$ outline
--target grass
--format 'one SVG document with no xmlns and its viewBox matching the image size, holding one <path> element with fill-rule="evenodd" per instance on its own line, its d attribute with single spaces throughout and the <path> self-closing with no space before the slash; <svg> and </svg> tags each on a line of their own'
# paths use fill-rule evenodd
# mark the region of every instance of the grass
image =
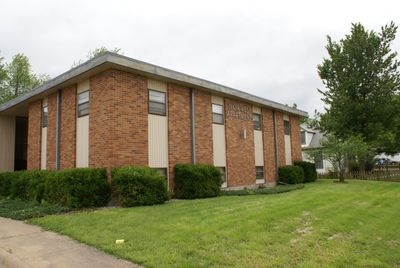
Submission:
<svg viewBox="0 0 400 268">
<path fill-rule="evenodd" d="M 359 181 L 352 180 L 345 184 L 325 180 L 306 185 L 304 189 L 277 195 L 226 196 L 208 199 L 169 202 L 163 205 L 147 207 L 108 209 L 66 214 L 35 219 L 31 222 L 66 235 L 120 257 L 147 267 L 400 267 L 400 184 L 391 182 Z M 126 239 L 125 244 L 115 244 L 115 239 Z"/>
<path fill-rule="evenodd" d="M 260 194 L 276 194 L 288 192 L 304 188 L 304 184 L 298 184 L 294 185 L 292 184 L 288 184 L 286 185 L 277 185 L 276 187 L 266 188 L 247 189 L 237 190 L 223 190 L 221 191 L 221 195 L 226 196 L 245 195 Z"/>
<path fill-rule="evenodd" d="M 49 204 L 40 204 L 36 202 L 30 201 L 24 201 L 17 199 L 0 199 L 0 216 L 14 219 L 19 220 L 24 220 L 36 217 L 41 217 L 47 215 L 60 213 L 69 211 L 69 208 L 63 207 L 57 205 Z"/>
</svg>

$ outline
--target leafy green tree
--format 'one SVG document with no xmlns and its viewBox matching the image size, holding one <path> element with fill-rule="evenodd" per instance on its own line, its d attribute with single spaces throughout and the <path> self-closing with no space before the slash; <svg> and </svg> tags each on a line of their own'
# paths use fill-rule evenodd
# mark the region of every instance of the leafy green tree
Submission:
<svg viewBox="0 0 400 268">
<path fill-rule="evenodd" d="M 350 137 L 359 135 L 363 140 L 381 152 L 392 154 L 400 151 L 398 124 L 400 113 L 398 98 L 400 82 L 399 63 L 396 58 L 398 54 L 391 49 L 391 45 L 395 38 L 397 27 L 393 22 L 383 27 L 380 32 L 368 31 L 360 23 L 352 24 L 351 33 L 336 43 L 329 35 L 327 39 L 328 43 L 326 47 L 329 57 L 324 59 L 322 64 L 318 65 L 318 73 L 327 90 L 317 90 L 323 95 L 322 99 L 326 105 L 326 111 L 321 116 L 320 126 L 322 130 L 344 140 Z"/>
<path fill-rule="evenodd" d="M 352 136 L 346 139 L 347 140 L 340 139 L 333 135 L 327 135 L 325 139 L 321 143 L 321 148 L 309 150 L 305 152 L 310 160 L 312 160 L 322 155 L 323 159 L 325 159 L 333 165 L 334 171 L 338 173 L 340 182 L 345 182 L 344 175 L 348 167 L 348 164 L 350 160 L 356 161 L 362 165 L 365 163 L 371 154 L 374 154 L 372 149 L 361 137 L 357 136 Z"/>
<path fill-rule="evenodd" d="M 70 68 L 73 68 L 81 64 L 86 61 L 103 55 L 108 52 L 110 52 L 123 55 L 123 53 L 120 48 L 118 48 L 108 49 L 107 47 L 103 46 L 100 47 L 95 49 L 88 52 L 88 53 L 85 60 L 81 59 L 78 61 L 73 63 L 72 67 Z"/>
<path fill-rule="evenodd" d="M 21 53 L 15 55 L 12 59 L 12 61 L 4 66 L 0 66 L 0 103 L 3 103 L 11 99 L 23 94 L 40 85 L 49 79 L 49 75 L 37 75 L 32 71 L 30 62 L 28 57 Z"/>
</svg>

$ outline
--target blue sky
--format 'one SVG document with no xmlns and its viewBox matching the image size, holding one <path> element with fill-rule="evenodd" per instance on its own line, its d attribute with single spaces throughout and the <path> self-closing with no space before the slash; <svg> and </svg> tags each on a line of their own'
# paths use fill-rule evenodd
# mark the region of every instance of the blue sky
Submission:
<svg viewBox="0 0 400 268">
<path fill-rule="evenodd" d="M 392 21 L 400 26 L 400 17 L 398 13 L 400 2 L 394 1 L 287 1 L 208 1 L 125 1 L 121 0 L 107 1 L 74 1 L 57 1 L 41 0 L 35 1 L 3 0 L 1 6 L 2 13 L 0 17 L 0 53 L 8 62 L 14 54 L 21 52 L 28 56 L 36 73 L 48 73 L 53 77 L 69 69 L 74 62 L 85 58 L 89 50 L 102 46 L 120 48 L 126 56 L 179 71 L 228 86 L 275 101 L 291 105 L 295 102 L 300 110 L 304 110 L 313 115 L 315 109 L 322 111 L 323 107 L 317 88 L 324 89 L 315 68 L 326 56 L 325 47 L 327 34 L 338 40 L 349 32 L 352 22 L 361 22 L 366 28 L 379 31 L 380 27 Z M 394 50 L 400 51 L 400 35 L 393 45 Z"/>
</svg>

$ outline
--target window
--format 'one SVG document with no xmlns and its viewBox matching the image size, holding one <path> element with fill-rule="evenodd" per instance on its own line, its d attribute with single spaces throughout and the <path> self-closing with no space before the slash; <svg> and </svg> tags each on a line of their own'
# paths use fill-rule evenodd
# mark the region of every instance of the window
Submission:
<svg viewBox="0 0 400 268">
<path fill-rule="evenodd" d="M 49 107 L 45 106 L 43 107 L 42 108 L 42 125 L 43 129 L 45 127 L 47 127 L 48 112 L 48 108 Z"/>
<path fill-rule="evenodd" d="M 167 178 L 167 168 L 155 168 L 155 169 L 159 174 L 161 176 L 165 178 Z"/>
<path fill-rule="evenodd" d="M 89 91 L 85 91 L 78 94 L 78 112 L 77 110 L 78 117 L 84 116 L 89 114 Z"/>
<path fill-rule="evenodd" d="M 259 114 L 255 114 L 254 112 L 253 117 L 253 122 L 254 130 L 261 130 L 261 115 Z"/>
<path fill-rule="evenodd" d="M 224 123 L 223 106 L 218 104 L 212 104 L 212 109 L 213 123 L 221 124 L 225 124 Z"/>
<path fill-rule="evenodd" d="M 321 169 L 325 168 L 323 166 L 323 158 L 322 153 L 319 153 L 319 154 L 315 156 L 314 160 L 316 169 Z"/>
<path fill-rule="evenodd" d="M 262 166 L 256 166 L 256 180 L 264 180 L 264 167 Z"/>
<path fill-rule="evenodd" d="M 221 177 L 221 184 L 225 184 L 226 182 L 226 178 L 225 167 L 218 167 L 219 171 L 220 169 Z"/>
<path fill-rule="evenodd" d="M 306 132 L 305 131 L 301 131 L 301 144 L 304 145 L 306 144 Z"/>
<path fill-rule="evenodd" d="M 152 114 L 165 116 L 166 114 L 166 93 L 164 92 L 157 91 L 153 90 L 149 90 L 149 113 Z"/>
<path fill-rule="evenodd" d="M 284 135 L 290 135 L 291 130 L 290 127 L 290 122 L 286 120 L 284 120 Z"/>
</svg>

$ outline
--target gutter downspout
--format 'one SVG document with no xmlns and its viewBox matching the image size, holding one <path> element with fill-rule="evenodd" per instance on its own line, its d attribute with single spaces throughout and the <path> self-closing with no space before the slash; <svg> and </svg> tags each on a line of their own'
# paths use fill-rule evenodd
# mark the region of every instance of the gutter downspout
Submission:
<svg viewBox="0 0 400 268">
<path fill-rule="evenodd" d="M 273 117 L 274 133 L 275 154 L 275 170 L 276 174 L 277 182 L 279 182 L 279 153 L 278 138 L 277 121 L 276 116 L 276 112 L 274 109 L 273 113 Z"/>
<path fill-rule="evenodd" d="M 61 115 L 61 90 L 58 90 L 57 93 L 57 105 L 56 124 L 56 166 L 56 170 L 59 170 L 60 168 L 60 133 Z"/>
<path fill-rule="evenodd" d="M 191 97 L 191 125 L 192 145 L 191 143 L 192 151 L 192 163 L 195 164 L 196 164 L 197 161 L 196 156 L 196 141 L 195 124 L 196 120 L 195 119 L 195 93 L 193 88 L 190 89 Z"/>
</svg>

